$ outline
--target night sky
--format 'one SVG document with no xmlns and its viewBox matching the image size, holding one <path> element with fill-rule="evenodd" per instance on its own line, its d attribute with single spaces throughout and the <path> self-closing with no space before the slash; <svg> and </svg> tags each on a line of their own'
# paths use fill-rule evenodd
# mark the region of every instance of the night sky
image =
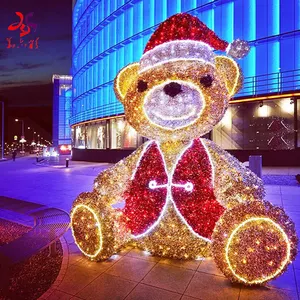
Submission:
<svg viewBox="0 0 300 300">
<path fill-rule="evenodd" d="M 0 0 L 0 97 L 4 98 L 8 106 L 47 106 L 51 105 L 52 99 L 51 86 L 52 74 L 70 74 L 72 49 L 72 0 Z M 28 22 L 37 25 L 36 31 L 31 25 L 30 33 L 22 37 L 24 43 L 20 44 L 20 28 L 13 31 L 8 30 L 9 25 L 20 22 L 20 18 L 14 12 L 21 12 L 24 16 L 24 22 L 26 26 L 25 17 L 28 13 L 34 12 L 33 16 L 28 19 Z M 15 48 L 6 48 L 10 46 L 6 38 L 11 38 L 11 45 L 16 44 Z M 31 40 L 33 45 L 33 49 L 28 49 Z M 28 32 L 28 27 L 24 27 L 24 31 Z M 27 43 L 26 47 L 23 45 Z"/>
</svg>

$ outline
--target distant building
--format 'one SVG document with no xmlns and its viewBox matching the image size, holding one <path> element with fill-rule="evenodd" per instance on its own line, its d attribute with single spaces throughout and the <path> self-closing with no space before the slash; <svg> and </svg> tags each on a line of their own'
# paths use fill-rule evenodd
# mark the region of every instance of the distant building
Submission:
<svg viewBox="0 0 300 300">
<path fill-rule="evenodd" d="M 69 121 L 71 116 L 72 92 L 72 76 L 64 75 L 53 75 L 52 79 L 53 85 L 53 146 L 66 145 L 71 145 L 71 130 Z"/>
</svg>

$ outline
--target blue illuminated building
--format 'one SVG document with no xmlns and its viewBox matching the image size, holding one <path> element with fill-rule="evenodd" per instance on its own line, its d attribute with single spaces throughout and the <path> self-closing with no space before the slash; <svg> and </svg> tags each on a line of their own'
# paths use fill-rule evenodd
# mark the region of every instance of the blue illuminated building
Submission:
<svg viewBox="0 0 300 300">
<path fill-rule="evenodd" d="M 181 12 L 187 12 L 196 16 L 224 40 L 231 42 L 237 38 L 248 40 L 252 48 L 250 54 L 239 62 L 245 76 L 244 87 L 234 99 L 226 116 L 209 136 L 224 148 L 233 152 L 283 150 L 299 148 L 300 144 L 300 135 L 295 131 L 300 125 L 300 99 L 300 59 L 300 0 L 294 0 L 128 0 L 78 0 L 73 2 L 73 92 L 71 125 L 74 133 L 74 155 L 79 159 L 99 160 L 99 151 L 103 160 L 116 155 L 117 159 L 123 155 L 113 149 L 126 149 L 135 148 L 144 141 L 125 123 L 123 106 L 115 97 L 113 89 L 113 80 L 120 69 L 128 64 L 139 60 L 147 42 L 159 24 L 171 15 Z"/>
<path fill-rule="evenodd" d="M 53 140 L 53 146 L 66 145 L 71 145 L 71 136 L 70 119 L 71 113 L 72 91 L 72 76 L 64 75 L 53 75 L 52 79 L 53 85 L 53 128 L 52 132 Z"/>
</svg>

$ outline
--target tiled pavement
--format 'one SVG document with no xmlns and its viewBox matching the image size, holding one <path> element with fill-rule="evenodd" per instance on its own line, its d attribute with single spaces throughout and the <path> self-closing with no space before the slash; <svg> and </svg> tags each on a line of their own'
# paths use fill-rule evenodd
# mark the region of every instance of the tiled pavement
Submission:
<svg viewBox="0 0 300 300">
<path fill-rule="evenodd" d="M 60 284 L 55 288 L 47 299 L 51 300 L 60 299 L 93 299 L 113 300 L 117 299 L 156 300 L 180 299 L 184 300 L 201 299 L 242 299 L 268 299 L 272 300 L 283 299 L 299 299 L 298 294 L 300 290 L 300 260 L 299 256 L 289 268 L 287 272 L 266 287 L 254 287 L 248 288 L 241 285 L 233 285 L 221 274 L 211 259 L 200 261 L 177 261 L 150 256 L 146 253 L 137 249 L 127 248 L 107 261 L 98 263 L 91 262 L 81 255 L 73 240 L 70 230 L 65 236 L 68 246 L 67 268 Z M 25 159 L 20 160 L 15 164 L 6 161 L 0 165 L 0 189 L 2 195 L 13 197 L 57 207 L 68 210 L 79 191 L 90 190 L 95 174 L 105 167 L 101 165 L 97 166 L 76 165 L 68 170 L 34 166 Z M 296 224 L 297 232 L 300 237 L 300 186 L 289 186 L 267 185 L 267 199 L 276 205 L 283 206 Z M 290 174 L 300 173 L 300 169 L 273 169 L 269 168 L 264 170 L 264 174 Z"/>
</svg>

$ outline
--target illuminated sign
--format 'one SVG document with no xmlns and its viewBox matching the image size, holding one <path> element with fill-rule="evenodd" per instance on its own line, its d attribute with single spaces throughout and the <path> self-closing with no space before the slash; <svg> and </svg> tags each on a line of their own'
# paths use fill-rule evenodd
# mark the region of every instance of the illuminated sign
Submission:
<svg viewBox="0 0 300 300">
<path fill-rule="evenodd" d="M 60 147 L 60 151 L 71 151 L 71 145 L 61 145 Z"/>
<path fill-rule="evenodd" d="M 60 154 L 69 155 L 71 154 L 72 146 L 67 144 L 62 144 L 64 145 L 60 145 L 59 148 L 59 152 Z"/>
</svg>

